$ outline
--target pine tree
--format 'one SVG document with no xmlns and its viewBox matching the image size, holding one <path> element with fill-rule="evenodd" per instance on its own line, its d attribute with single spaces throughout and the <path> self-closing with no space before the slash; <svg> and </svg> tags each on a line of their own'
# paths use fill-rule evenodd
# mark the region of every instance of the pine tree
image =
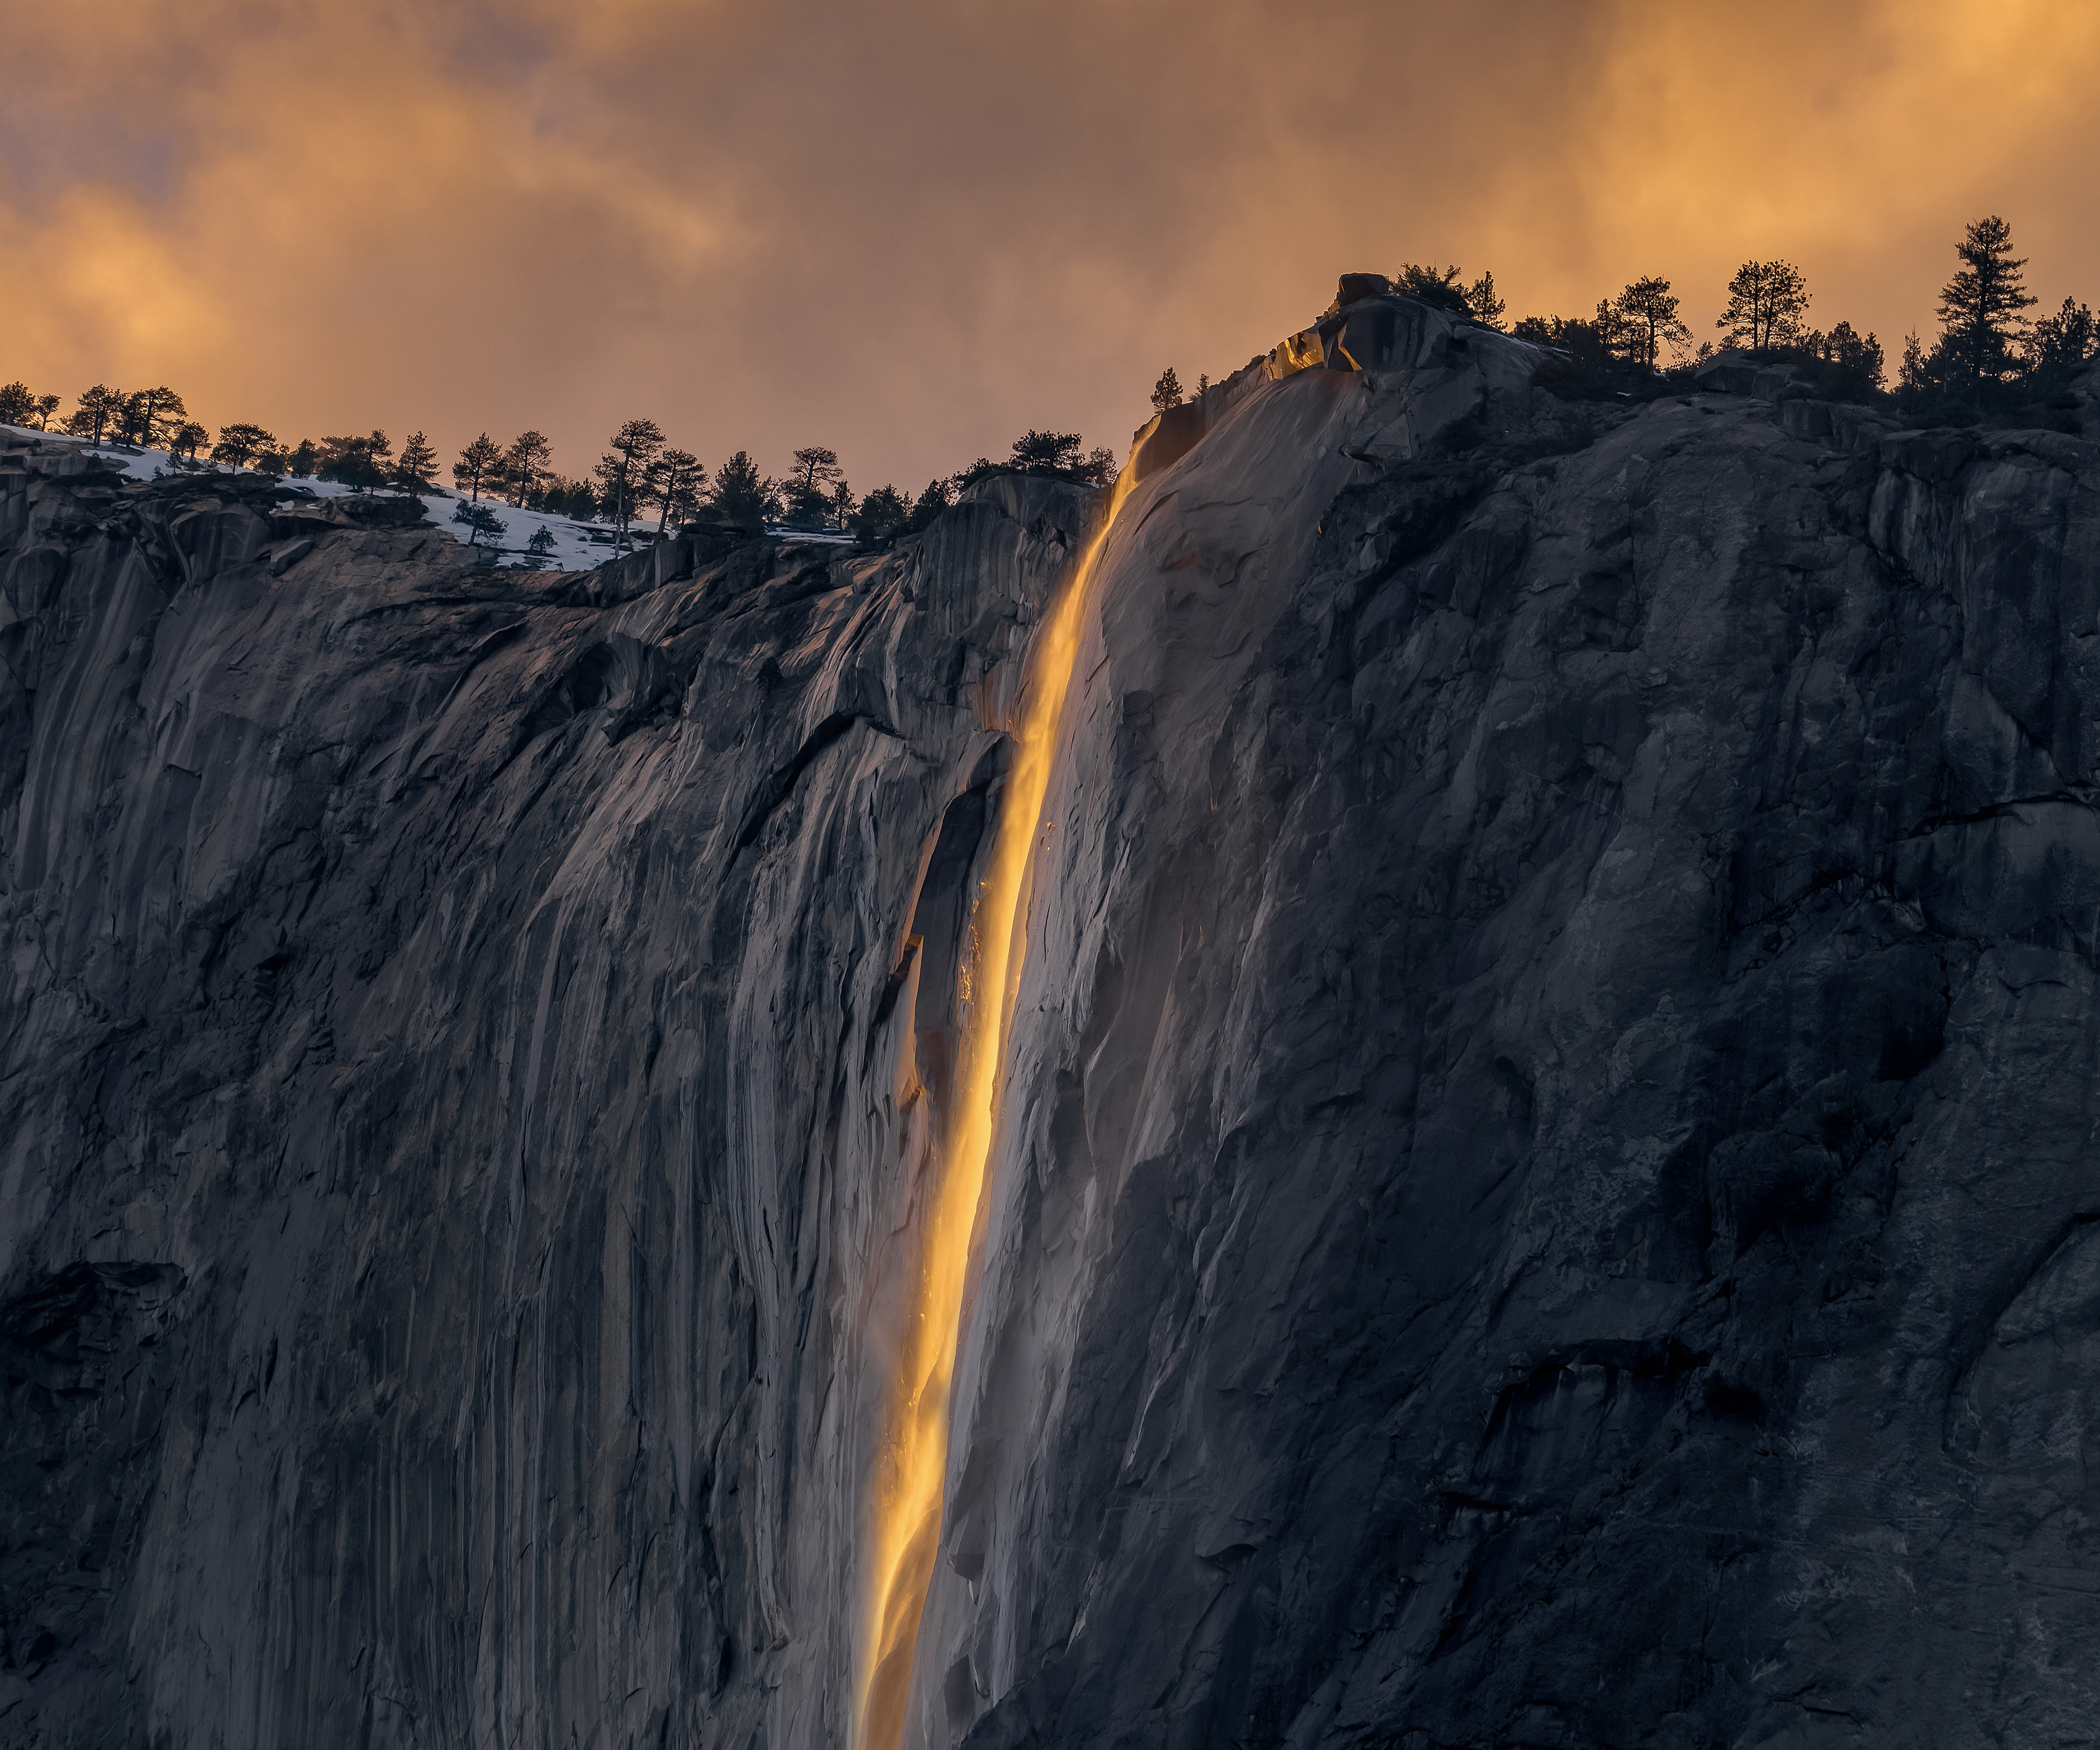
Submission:
<svg viewBox="0 0 2100 1750">
<path fill-rule="evenodd" d="M 1593 322 L 1553 315 L 1520 318 L 1511 330 L 1513 338 L 1568 353 L 1575 360 L 1587 364 L 1602 364 L 1613 356 L 1607 346 L 1607 333 Z M 1618 325 L 1614 319 L 1609 326 L 1615 333 Z"/>
<path fill-rule="evenodd" d="M 1160 414 L 1183 403 L 1184 393 L 1175 369 L 1170 365 L 1157 381 L 1150 395 L 1151 403 Z"/>
<path fill-rule="evenodd" d="M 534 479 L 551 457 L 551 445 L 544 434 L 534 429 L 520 434 L 505 452 L 501 465 L 504 478 L 511 488 L 511 502 L 522 507 L 531 490 Z"/>
<path fill-rule="evenodd" d="M 70 434 L 89 437 L 91 444 L 98 446 L 102 443 L 104 431 L 120 417 L 127 398 L 104 385 L 98 384 L 81 393 L 75 410 L 64 424 Z"/>
<path fill-rule="evenodd" d="M 794 451 L 792 468 L 786 483 L 786 521 L 798 527 L 822 527 L 830 520 L 833 489 L 845 477 L 835 452 L 823 447 L 807 447 Z"/>
<path fill-rule="evenodd" d="M 466 489 L 470 501 L 477 501 L 483 485 L 492 471 L 501 462 L 503 452 L 484 431 L 462 449 L 452 468 L 456 485 Z"/>
<path fill-rule="evenodd" d="M 1462 283 L 1459 269 L 1454 265 L 1439 271 L 1424 263 L 1405 262 L 1393 280 L 1396 290 L 1458 315 L 1471 315 L 1468 290 Z"/>
<path fill-rule="evenodd" d="M 637 509 L 648 465 L 665 446 L 664 433 L 651 421 L 642 419 L 624 421 L 610 439 L 611 450 L 594 465 L 593 472 L 604 484 L 605 491 L 601 496 L 605 513 L 615 523 L 624 547 L 627 531 Z"/>
<path fill-rule="evenodd" d="M 127 398 L 122 420 L 126 439 L 142 447 L 152 447 L 167 433 L 171 432 L 186 421 L 188 416 L 182 398 L 169 387 L 164 386 L 134 393 Z"/>
<path fill-rule="evenodd" d="M 439 457 L 422 432 L 417 430 L 405 440 L 395 469 L 395 484 L 410 492 L 434 491 Z"/>
<path fill-rule="evenodd" d="M 591 474 L 597 484 L 594 494 L 602 520 L 612 524 L 622 538 L 635 509 L 635 495 L 626 458 L 618 452 L 607 452 L 592 465 Z"/>
<path fill-rule="evenodd" d="M 190 416 L 182 397 L 165 385 L 148 392 L 150 400 L 148 443 L 163 442 L 176 430 L 189 422 Z"/>
<path fill-rule="evenodd" d="M 289 472 L 295 478 L 305 478 L 312 476 L 318 465 L 319 455 L 316 447 L 311 439 L 302 439 L 292 452 L 289 461 Z"/>
<path fill-rule="evenodd" d="M 1956 377 L 1966 385 L 1972 400 L 1980 399 L 1984 384 L 2001 382 L 2016 367 L 2015 346 L 2027 324 L 2020 313 L 2037 302 L 2024 288 L 2023 271 L 2027 260 L 2010 256 L 2010 224 L 1996 214 L 1969 223 L 1965 239 L 1955 249 L 1964 265 L 1942 289 L 1937 312 L 1943 324 L 1940 346 Z"/>
<path fill-rule="evenodd" d="M 1817 355 L 1856 378 L 1862 390 L 1878 391 L 1885 381 L 1885 355 L 1876 334 L 1871 331 L 1862 337 L 1847 320 L 1841 320 L 1827 337 L 1821 337 Z"/>
<path fill-rule="evenodd" d="M 913 533 L 925 527 L 954 504 L 953 494 L 947 481 L 938 479 L 930 482 L 911 507 L 907 527 Z"/>
<path fill-rule="evenodd" d="M 1611 300 L 1599 299 L 1590 324 L 1604 353 L 1611 359 L 1634 358 L 1640 342 L 1639 332 L 1636 325 L 1621 315 Z"/>
<path fill-rule="evenodd" d="M 1487 328 L 1500 331 L 1507 309 L 1506 303 L 1498 296 L 1492 271 L 1485 271 L 1479 279 L 1464 289 L 1464 296 L 1468 311 L 1475 321 Z"/>
<path fill-rule="evenodd" d="M 1021 472 L 1074 478 L 1082 466 L 1081 451 L 1083 439 L 1079 434 L 1041 431 L 1031 429 L 1012 445 L 1010 465 Z M 1172 386 L 1176 399 L 1160 407 L 1162 413 L 1167 406 L 1179 404 L 1179 383 Z M 1154 399 L 1157 406 L 1161 390 L 1155 389 Z"/>
<path fill-rule="evenodd" d="M 849 528 L 856 510 L 855 496 L 845 478 L 841 478 L 832 487 L 827 508 L 831 521 L 841 530 Z"/>
<path fill-rule="evenodd" d="M 682 522 L 690 519 L 696 510 L 707 478 L 707 471 L 697 457 L 682 450 L 668 449 L 651 462 L 647 472 L 649 493 L 661 507 L 657 535 L 661 540 L 674 515 Z"/>
<path fill-rule="evenodd" d="M 469 546 L 474 546 L 482 536 L 499 537 L 504 533 L 504 524 L 494 511 L 475 500 L 457 502 L 451 520 L 470 529 Z"/>
<path fill-rule="evenodd" d="M 360 491 L 386 484 L 391 443 L 382 431 L 375 430 L 366 437 L 349 436 L 326 437 L 321 442 L 317 473 L 320 478 L 346 484 Z"/>
<path fill-rule="evenodd" d="M 252 423 L 238 422 L 221 428 L 218 441 L 210 453 L 210 461 L 240 468 L 246 466 L 250 460 L 264 451 L 276 447 L 277 439 L 264 428 Z"/>
<path fill-rule="evenodd" d="M 2096 341 L 2100 341 L 2093 311 L 2067 296 L 2057 312 L 2035 320 L 2026 338 L 2023 350 L 2029 368 L 2037 372 L 2062 376 L 2075 371 L 2094 356 Z"/>
<path fill-rule="evenodd" d="M 753 534 L 762 533 L 765 523 L 775 517 L 779 508 L 775 483 L 763 478 L 747 452 L 738 451 L 717 471 L 710 505 L 718 519 L 745 528 Z"/>
<path fill-rule="evenodd" d="M 1863 399 L 1881 389 L 1885 372 L 1885 359 L 1880 342 L 1873 333 L 1863 336 L 1847 321 L 1841 321 L 1828 334 L 1812 328 L 1798 333 L 1789 349 L 1796 355 L 1829 368 L 1816 374 L 1815 394 L 1826 399 Z"/>
<path fill-rule="evenodd" d="M 37 398 L 24 382 L 17 381 L 0 386 L 0 423 L 21 427 L 28 426 L 34 414 Z"/>
<path fill-rule="evenodd" d="M 47 431 L 50 417 L 58 410 L 63 399 L 56 394 L 46 393 L 37 396 L 35 408 L 38 417 L 38 430 Z"/>
<path fill-rule="evenodd" d="M 1692 341 L 1691 331 L 1679 316 L 1679 300 L 1670 293 L 1670 281 L 1648 276 L 1627 285 L 1613 304 L 1612 313 L 1620 329 L 1621 346 L 1629 358 L 1652 369 L 1657 367 L 1661 350 L 1666 344 L 1674 353 L 1680 353 Z"/>
<path fill-rule="evenodd" d="M 589 521 L 597 513 L 596 498 L 587 481 L 568 479 L 552 473 L 542 477 L 542 483 L 536 496 L 537 501 L 532 507 L 544 513 L 581 521 Z"/>
<path fill-rule="evenodd" d="M 210 434 L 202 425 L 194 421 L 187 421 L 179 426 L 170 436 L 169 443 L 171 456 L 196 464 L 197 449 L 208 441 Z"/>
<path fill-rule="evenodd" d="M 809 528 L 823 527 L 829 518 L 832 486 L 844 477 L 833 451 L 820 447 L 806 447 L 793 452 L 792 468 L 783 483 L 783 520 L 792 526 Z"/>
<path fill-rule="evenodd" d="M 874 545 L 894 536 L 907 526 L 913 513 L 909 501 L 893 486 L 885 485 L 868 494 L 856 509 L 849 510 L 847 524 L 862 545 Z"/>
<path fill-rule="evenodd" d="M 1091 483 L 1105 487 L 1113 485 L 1118 475 L 1118 469 L 1114 452 L 1105 447 L 1097 447 L 1088 452 L 1079 465 L 1076 477 Z"/>
<path fill-rule="evenodd" d="M 543 523 L 535 532 L 527 544 L 528 562 L 533 570 L 543 568 L 555 550 L 556 540 L 550 530 Z"/>
<path fill-rule="evenodd" d="M 1782 259 L 1767 262 L 1749 261 L 1741 265 L 1728 284 L 1728 301 L 1715 326 L 1728 331 L 1725 337 L 1730 346 L 1740 345 L 1754 350 L 1783 344 L 1793 337 L 1811 298 L 1801 270 Z"/>
</svg>

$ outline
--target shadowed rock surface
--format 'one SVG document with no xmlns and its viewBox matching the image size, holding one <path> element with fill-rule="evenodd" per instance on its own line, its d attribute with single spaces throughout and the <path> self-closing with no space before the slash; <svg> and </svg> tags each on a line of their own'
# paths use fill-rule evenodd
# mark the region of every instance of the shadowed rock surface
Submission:
<svg viewBox="0 0 2100 1750">
<path fill-rule="evenodd" d="M 1005 1109 L 957 1373 L 947 1503 L 906 1733 L 913 1746 L 2058 1744 L 2090 1734 L 2100 1672 L 2100 1216 L 2093 978 L 2100 935 L 2100 426 L 2086 434 L 1887 431 L 1861 408 L 1714 392 L 1631 407 L 1563 404 L 1530 383 L 1536 353 L 1403 298 L 1367 298 L 1145 430 L 1096 581 L 1035 874 Z M 1026 635 L 1101 512 L 1089 490 L 1007 476 L 889 554 L 700 543 L 577 578 L 483 569 L 444 533 L 318 524 L 218 480 L 116 488 L 56 445 L 0 452 L 0 1743 L 827 1746 L 847 1739 L 859 1519 L 923 1177 L 934 1162 L 975 879 Z"/>
</svg>

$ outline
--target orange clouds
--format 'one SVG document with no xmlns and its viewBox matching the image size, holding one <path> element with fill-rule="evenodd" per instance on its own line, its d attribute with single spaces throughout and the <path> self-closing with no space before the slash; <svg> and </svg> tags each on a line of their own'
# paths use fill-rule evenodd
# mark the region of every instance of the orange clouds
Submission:
<svg viewBox="0 0 2100 1750">
<path fill-rule="evenodd" d="M 1476 8 L 1217 0 L 918 0 L 886 7 L 657 3 L 338 6 L 137 0 L 122 8 L 25 7 L 10 18 L 11 115 L 0 121 L 0 240 L 17 282 L 0 374 L 71 393 L 91 381 L 174 382 L 208 422 L 255 418 L 285 436 L 423 426 L 449 452 L 478 430 L 547 430 L 563 471 L 582 472 L 620 418 L 645 413 L 712 463 L 743 447 L 776 469 L 797 443 L 836 447 L 857 485 L 917 484 L 1042 425 L 1120 445 L 1162 364 L 1220 375 L 1321 307 L 1338 270 L 1432 258 L 1494 268 L 1515 311 L 1579 311 L 1641 272 L 1670 276 L 1703 324 L 1736 261 L 1785 253 L 1808 269 L 1823 324 L 1843 315 L 1891 339 L 1929 315 L 1962 221 L 1988 209 L 2010 216 L 2043 296 L 2100 295 L 2092 188 L 2100 11 L 2007 0 L 1768 6 L 1755 15 L 1629 0 Z"/>
<path fill-rule="evenodd" d="M 2100 10 L 2015 0 L 1908 0 L 1843 7 L 1785 3 L 1716 24 L 1711 13 L 1641 3 L 1617 9 L 1609 51 L 1562 163 L 1513 165 L 1504 181 L 1514 211 L 1558 205 L 1584 223 L 1587 246 L 1566 238 L 1563 250 L 1607 278 L 1617 262 L 1647 258 L 1705 301 L 1733 263 L 1749 255 L 1784 255 L 1804 263 L 1820 292 L 1815 315 L 1826 326 L 1841 313 L 1890 335 L 1929 320 L 1963 222 L 1992 209 L 2012 215 L 2041 283 L 2067 291 L 2067 276 L 2100 293 L 2100 257 L 2080 237 L 2074 254 L 2059 249 L 2094 218 L 2093 196 L 2051 183 L 2067 160 L 2090 164 L 2100 139 L 2089 101 L 2100 66 Z"/>
</svg>

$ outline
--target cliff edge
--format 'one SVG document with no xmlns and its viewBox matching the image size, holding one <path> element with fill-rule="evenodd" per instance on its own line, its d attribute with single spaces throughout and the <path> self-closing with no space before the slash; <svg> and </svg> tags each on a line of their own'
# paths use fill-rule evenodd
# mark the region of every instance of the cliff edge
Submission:
<svg viewBox="0 0 2100 1750">
<path fill-rule="evenodd" d="M 1539 386 L 1537 351 L 1399 297 L 1358 301 L 1141 434 L 1094 580 L 1035 870 L 1007 1083 L 954 1384 L 946 1495 L 907 1718 L 911 1745 L 1732 1745 L 2063 1741 L 2100 1707 L 2089 1444 L 2100 1406 L 2094 966 L 2100 941 L 2100 434 L 1896 431 L 1858 408 L 1726 392 L 1578 405 Z M 57 446 L 0 446 L 0 1743 L 836 1745 L 848 1738 L 862 1511 L 914 1223 L 940 1137 L 977 866 L 999 806 L 1021 655 L 1105 507 L 1088 488 L 1004 476 L 887 554 L 760 544 L 563 578 L 488 571 L 435 531 L 321 527 L 223 481 L 119 487 Z"/>
</svg>

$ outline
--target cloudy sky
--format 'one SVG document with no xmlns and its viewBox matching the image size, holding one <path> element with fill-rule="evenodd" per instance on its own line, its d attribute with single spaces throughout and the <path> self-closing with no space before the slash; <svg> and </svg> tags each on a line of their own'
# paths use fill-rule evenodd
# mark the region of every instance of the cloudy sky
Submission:
<svg viewBox="0 0 2100 1750">
<path fill-rule="evenodd" d="M 2043 298 L 2100 300 L 2100 6 L 2091 0 L 1774 0 L 1757 7 L 1630 0 L 1509 0 L 1495 7 L 1315 0 L 861 0 L 730 7 L 708 0 L 131 1 L 0 0 L 9 92 L 0 112 L 0 256 L 11 268 L 0 373 L 51 390 L 171 383 L 208 425 L 254 419 L 284 437 L 424 427 L 448 456 L 476 431 L 546 430 L 563 472 L 584 472 L 620 419 L 646 414 L 711 465 L 739 447 L 777 472 L 798 443 L 836 447 L 857 487 L 921 484 L 1041 425 L 1122 448 L 1161 367 L 1220 376 L 1320 311 L 1339 272 L 1423 259 L 1493 270 L 1513 313 L 1579 313 L 1642 273 L 1671 278 L 1701 333 L 1741 259 L 1784 254 L 1809 273 L 1817 322 L 1926 333 L 1964 221 L 2002 212 Z"/>
</svg>

